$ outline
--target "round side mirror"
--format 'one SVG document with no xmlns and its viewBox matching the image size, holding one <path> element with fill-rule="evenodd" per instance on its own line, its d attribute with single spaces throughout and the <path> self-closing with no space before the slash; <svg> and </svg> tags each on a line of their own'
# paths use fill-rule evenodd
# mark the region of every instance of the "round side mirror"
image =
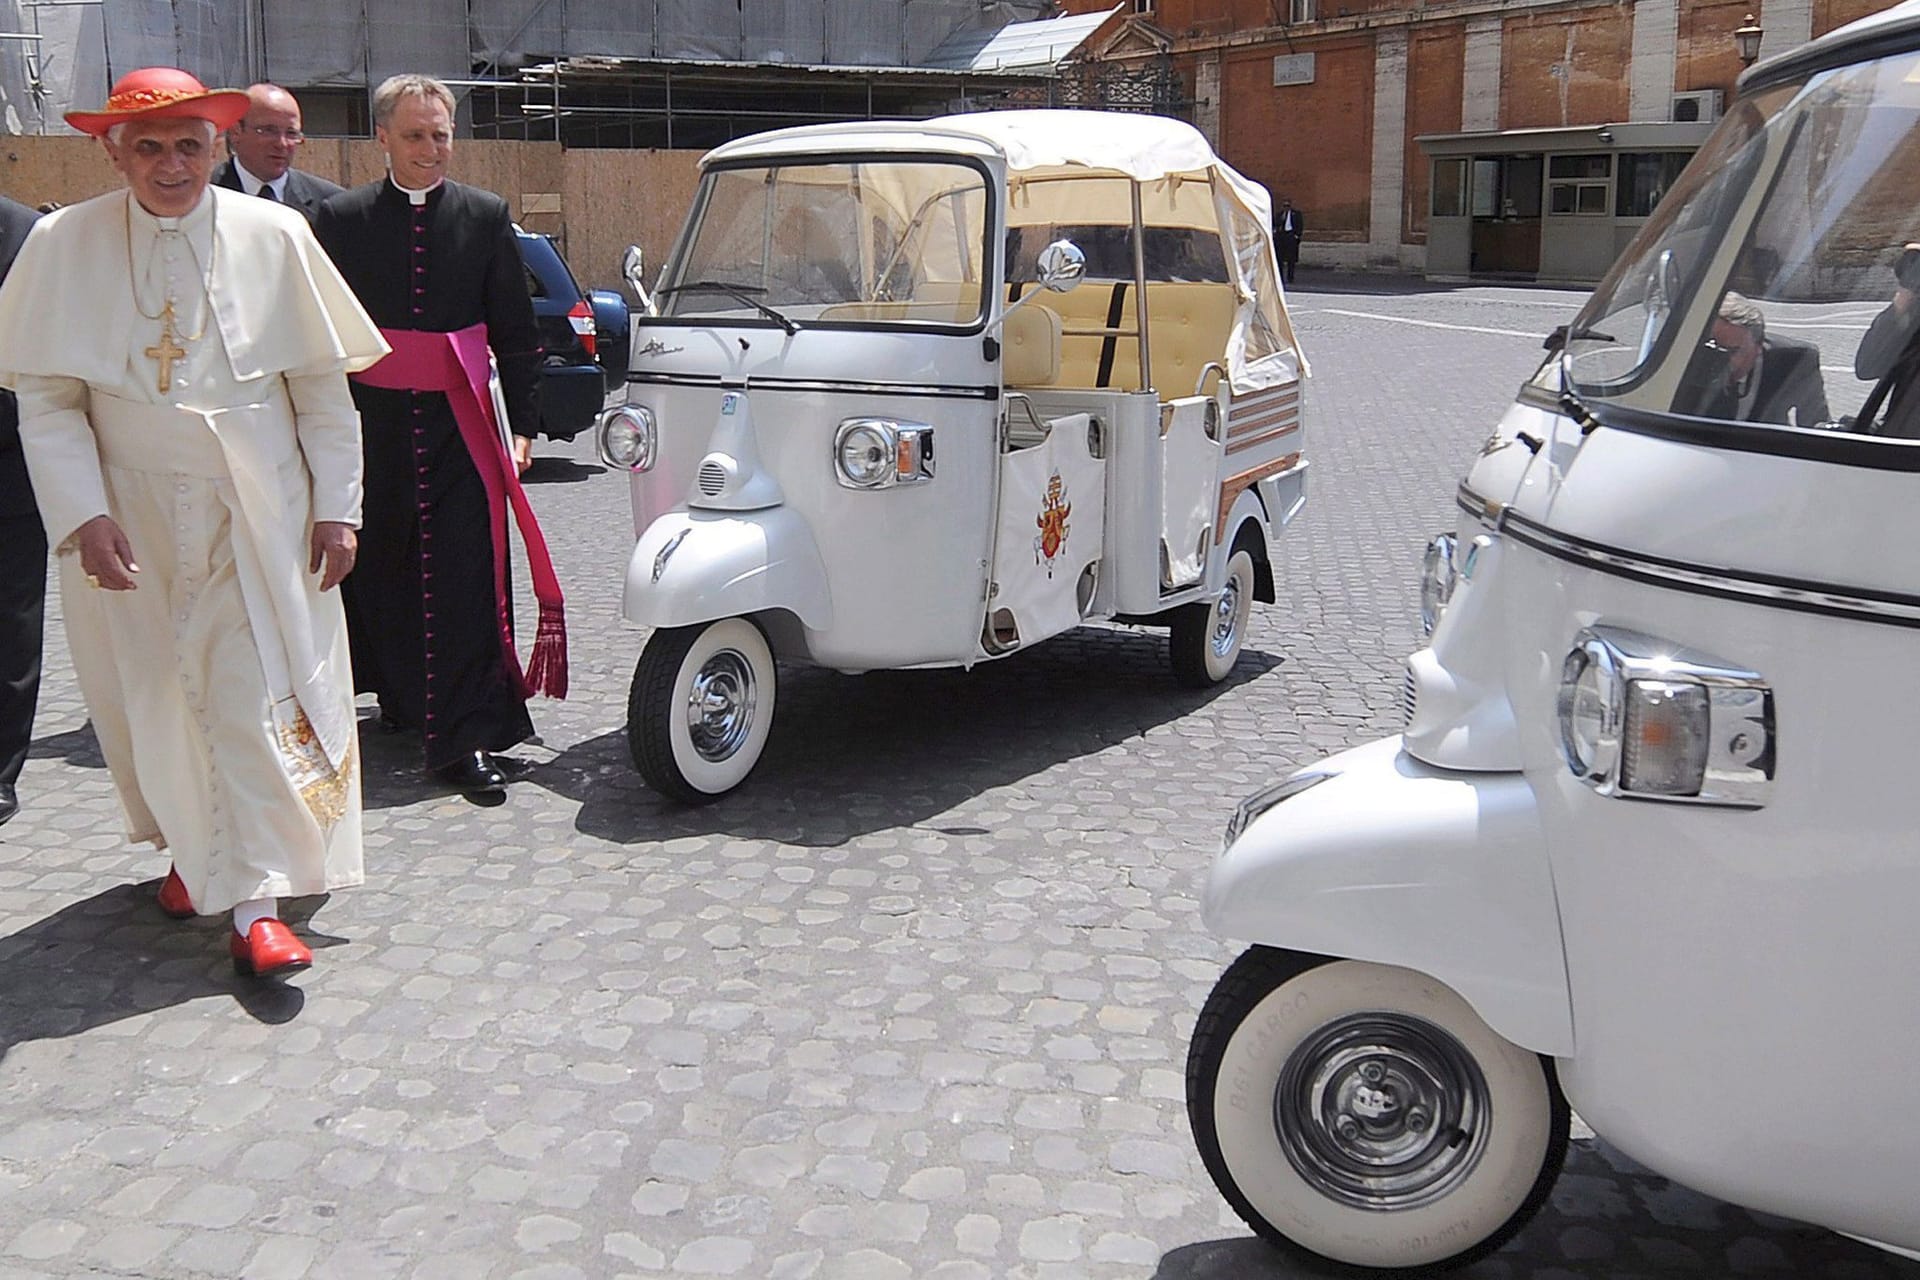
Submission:
<svg viewBox="0 0 1920 1280">
<path fill-rule="evenodd" d="M 1076 287 L 1085 276 L 1085 255 L 1072 241 L 1062 239 L 1050 243 L 1038 254 L 1037 265 L 1038 281 L 1046 290 L 1063 293 Z"/>
<path fill-rule="evenodd" d="M 645 283 L 645 267 L 643 251 L 636 245 L 629 244 L 624 251 L 621 260 L 621 274 L 643 308 L 652 311 L 653 302 Z"/>
</svg>

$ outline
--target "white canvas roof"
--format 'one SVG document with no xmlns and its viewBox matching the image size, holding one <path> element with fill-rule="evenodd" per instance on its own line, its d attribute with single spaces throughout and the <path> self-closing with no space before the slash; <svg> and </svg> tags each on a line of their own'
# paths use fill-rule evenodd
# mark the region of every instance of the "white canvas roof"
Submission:
<svg viewBox="0 0 1920 1280">
<path fill-rule="evenodd" d="M 1211 175 L 1225 182 L 1254 216 L 1271 227 L 1271 200 L 1265 188 L 1243 177 L 1218 157 L 1198 130 L 1182 121 L 1151 114 L 1096 111 L 1013 110 L 943 117 L 927 123 L 942 129 L 971 134 L 988 141 L 1006 155 L 1010 174 L 1074 168 L 1116 172 L 1147 183 L 1175 174 L 1198 178 Z"/>
</svg>

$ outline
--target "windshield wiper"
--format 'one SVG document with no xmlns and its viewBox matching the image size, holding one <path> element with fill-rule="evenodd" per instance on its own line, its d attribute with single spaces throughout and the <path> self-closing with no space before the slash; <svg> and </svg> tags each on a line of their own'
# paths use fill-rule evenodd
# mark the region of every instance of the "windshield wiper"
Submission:
<svg viewBox="0 0 1920 1280">
<path fill-rule="evenodd" d="M 1618 341 L 1615 337 L 1592 328 L 1581 326 L 1559 325 L 1549 332 L 1542 341 L 1542 348 L 1550 352 L 1561 351 L 1570 340 L 1596 340 L 1611 343 Z"/>
<path fill-rule="evenodd" d="M 656 297 L 687 291 L 712 291 L 727 294 L 747 304 L 764 316 L 778 323 L 789 336 L 796 334 L 800 328 L 798 324 L 777 310 L 759 300 L 754 294 L 764 294 L 767 290 L 758 286 L 744 285 L 715 280 L 698 280 L 671 285 L 656 291 Z"/>
</svg>

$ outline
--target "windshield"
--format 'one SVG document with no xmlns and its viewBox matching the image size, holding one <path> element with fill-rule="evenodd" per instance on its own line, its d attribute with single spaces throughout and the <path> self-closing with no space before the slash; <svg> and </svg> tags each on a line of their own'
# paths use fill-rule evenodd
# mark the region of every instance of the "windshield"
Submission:
<svg viewBox="0 0 1920 1280">
<path fill-rule="evenodd" d="M 1920 258 L 1920 202 L 1914 199 L 1913 175 L 1920 171 L 1920 54 L 1908 53 L 1819 73 L 1805 82 L 1767 89 L 1739 103 L 1679 179 L 1570 328 L 1565 353 L 1569 381 L 1584 398 L 1709 419 L 1906 438 L 1920 433 Z M 1555 360 L 1542 369 L 1543 386 L 1558 381 Z"/>
<path fill-rule="evenodd" d="M 987 269 L 988 186 L 985 171 L 963 163 L 922 160 L 868 159 L 719 169 L 707 172 L 683 246 L 666 273 L 661 312 L 668 317 L 770 324 L 769 313 L 798 325 L 976 325 L 982 320 L 982 281 Z"/>
</svg>

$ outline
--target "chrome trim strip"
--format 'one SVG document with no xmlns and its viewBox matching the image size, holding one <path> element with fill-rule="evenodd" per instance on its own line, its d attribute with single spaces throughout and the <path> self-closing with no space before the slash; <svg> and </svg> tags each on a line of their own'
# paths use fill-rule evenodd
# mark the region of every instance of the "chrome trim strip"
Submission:
<svg viewBox="0 0 1920 1280">
<path fill-rule="evenodd" d="M 1296 423 L 1299 418 L 1298 410 L 1288 407 L 1262 415 L 1237 418 L 1230 415 L 1228 421 L 1229 434 L 1243 434 L 1274 425 Z"/>
<path fill-rule="evenodd" d="M 1517 541 L 1554 557 L 1616 576 L 1683 591 L 1777 608 L 1920 629 L 1920 597 L 1868 591 L 1862 588 L 1754 574 L 1743 574 L 1649 557 L 1559 534 L 1529 519 L 1504 510 L 1497 525 Z M 1470 511 L 1464 491 L 1460 504 Z"/>
<path fill-rule="evenodd" d="M 865 393 L 933 398 L 955 398 L 994 401 L 1000 398 L 1000 387 L 992 385 L 957 385 L 900 383 L 843 379 L 803 379 L 768 376 L 751 376 L 745 381 L 751 390 L 831 392 L 850 391 Z M 646 371 L 628 371 L 626 381 L 630 384 L 641 384 L 716 387 L 723 385 L 722 376 L 707 374 L 680 374 Z"/>
<path fill-rule="evenodd" d="M 1299 432 L 1300 426 L 1296 423 L 1263 434 L 1238 437 L 1231 437 L 1225 447 L 1225 454 L 1231 455 L 1264 445 L 1269 445 Z"/>
<path fill-rule="evenodd" d="M 1469 516 L 1491 530 L 1498 531 L 1504 510 L 1503 504 L 1479 495 L 1463 482 L 1458 486 L 1456 504 Z"/>
</svg>

